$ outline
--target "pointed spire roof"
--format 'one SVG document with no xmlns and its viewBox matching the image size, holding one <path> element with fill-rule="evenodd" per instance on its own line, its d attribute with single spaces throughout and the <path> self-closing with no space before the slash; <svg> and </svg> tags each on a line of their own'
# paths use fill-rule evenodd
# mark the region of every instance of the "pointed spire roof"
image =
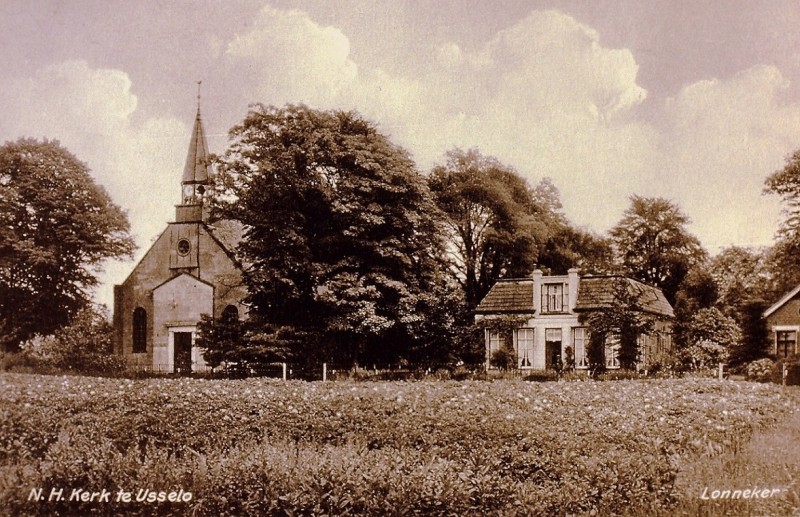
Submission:
<svg viewBox="0 0 800 517">
<path fill-rule="evenodd" d="M 207 183 L 210 171 L 209 153 L 206 138 L 203 127 L 199 106 L 195 120 L 184 170 L 182 181 L 184 183 Z"/>
</svg>

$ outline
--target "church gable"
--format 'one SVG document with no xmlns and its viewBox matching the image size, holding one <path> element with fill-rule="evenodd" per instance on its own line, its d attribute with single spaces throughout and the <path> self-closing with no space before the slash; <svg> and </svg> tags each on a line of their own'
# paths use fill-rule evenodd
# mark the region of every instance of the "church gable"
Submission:
<svg viewBox="0 0 800 517">
<path fill-rule="evenodd" d="M 214 287 L 208 283 L 188 274 L 184 273 L 170 280 L 153 290 L 153 305 L 156 318 L 156 328 L 164 326 L 193 325 L 200 320 L 201 314 L 212 314 L 214 302 Z"/>
</svg>

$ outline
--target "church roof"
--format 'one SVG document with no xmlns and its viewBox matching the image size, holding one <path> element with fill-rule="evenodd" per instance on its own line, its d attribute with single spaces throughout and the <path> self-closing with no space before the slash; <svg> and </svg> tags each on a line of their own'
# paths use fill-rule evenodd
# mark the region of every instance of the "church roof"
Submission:
<svg viewBox="0 0 800 517">
<path fill-rule="evenodd" d="M 182 180 L 183 183 L 204 183 L 208 181 L 210 170 L 209 153 L 199 108 L 198 109 L 193 128 Z"/>
<path fill-rule="evenodd" d="M 237 247 L 243 238 L 244 232 L 244 226 L 237 221 L 227 219 L 215 220 L 212 224 L 207 224 L 206 228 L 219 243 L 229 252 L 235 255 L 237 251 Z"/>
</svg>

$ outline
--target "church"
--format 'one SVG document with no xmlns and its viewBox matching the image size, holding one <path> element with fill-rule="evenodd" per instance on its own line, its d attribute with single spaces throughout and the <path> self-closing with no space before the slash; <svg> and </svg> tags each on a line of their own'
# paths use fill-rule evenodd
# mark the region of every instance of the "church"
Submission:
<svg viewBox="0 0 800 517">
<path fill-rule="evenodd" d="M 201 350 L 196 346 L 197 326 L 203 315 L 244 317 L 245 306 L 241 303 L 247 293 L 243 280 L 243 270 L 234 253 L 242 236 L 241 227 L 230 221 L 209 221 L 209 208 L 206 199 L 211 168 L 206 138 L 198 105 L 182 179 L 180 183 L 181 202 L 176 207 L 174 222 L 170 222 L 123 283 L 114 287 L 114 310 L 115 352 L 124 358 L 130 369 L 168 373 L 191 373 L 207 369 Z"/>
</svg>

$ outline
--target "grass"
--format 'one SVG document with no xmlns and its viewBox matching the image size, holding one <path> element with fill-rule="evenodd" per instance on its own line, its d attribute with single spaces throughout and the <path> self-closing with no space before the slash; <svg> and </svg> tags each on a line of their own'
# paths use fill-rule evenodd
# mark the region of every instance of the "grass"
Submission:
<svg viewBox="0 0 800 517">
<path fill-rule="evenodd" d="M 610 382 L 438 381 L 392 382 L 286 382 L 263 379 L 227 380 L 195 379 L 108 379 L 12 374 L 0 374 L 0 515 L 323 515 L 788 515 L 800 511 L 797 482 L 800 462 L 800 389 L 753 383 L 696 379 L 627 380 Z M 109 490 L 191 491 L 193 500 L 180 504 L 135 502 L 102 504 L 29 500 L 30 491 L 39 487 L 48 495 L 51 488 Z M 787 488 L 777 497 L 765 500 L 703 501 L 703 490 L 752 488 Z"/>
<path fill-rule="evenodd" d="M 772 428 L 756 431 L 748 442 L 737 450 L 728 451 L 715 457 L 695 459 L 680 467 L 676 481 L 679 503 L 669 515 L 704 516 L 728 516 L 797 515 L 800 510 L 800 409 L 797 409 L 784 420 Z M 754 487 L 780 490 L 775 496 L 764 499 L 738 499 L 703 500 L 701 496 L 705 489 L 707 497 L 715 490 L 749 489 Z"/>
</svg>

